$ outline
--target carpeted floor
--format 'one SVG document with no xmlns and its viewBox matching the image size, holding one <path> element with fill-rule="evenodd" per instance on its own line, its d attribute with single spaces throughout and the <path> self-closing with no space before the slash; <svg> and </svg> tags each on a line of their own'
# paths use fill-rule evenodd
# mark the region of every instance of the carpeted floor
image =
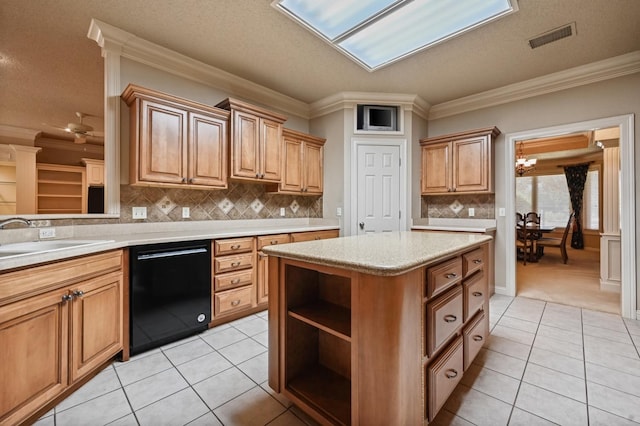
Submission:
<svg viewBox="0 0 640 426">
<path fill-rule="evenodd" d="M 574 306 L 618 314 L 620 313 L 620 294 L 600 291 L 599 285 L 600 265 L 599 252 L 592 250 L 577 250 L 568 248 L 568 263 L 563 265 L 559 250 L 547 248 L 543 257 L 536 263 L 528 263 L 524 266 L 521 261 L 517 261 L 516 277 L 517 296 L 525 297 Z"/>
</svg>

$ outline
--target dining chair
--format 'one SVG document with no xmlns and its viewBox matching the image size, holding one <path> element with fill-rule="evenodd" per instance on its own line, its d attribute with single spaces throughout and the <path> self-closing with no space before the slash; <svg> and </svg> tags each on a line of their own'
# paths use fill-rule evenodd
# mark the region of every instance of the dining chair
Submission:
<svg viewBox="0 0 640 426">
<path fill-rule="evenodd" d="M 527 257 L 531 254 L 529 247 L 532 245 L 527 237 L 527 233 L 525 228 L 525 224 L 524 217 L 520 212 L 516 212 L 516 256 L 522 251 L 523 259 L 523 264 L 526 265 Z"/>
<path fill-rule="evenodd" d="M 568 257 L 566 247 L 566 243 L 570 228 L 574 217 L 574 213 L 571 213 L 569 217 L 568 221 L 563 233 L 562 238 L 558 238 L 546 237 L 538 239 L 536 242 L 537 247 L 546 247 L 559 248 L 560 250 L 564 265 L 568 262 Z"/>
</svg>

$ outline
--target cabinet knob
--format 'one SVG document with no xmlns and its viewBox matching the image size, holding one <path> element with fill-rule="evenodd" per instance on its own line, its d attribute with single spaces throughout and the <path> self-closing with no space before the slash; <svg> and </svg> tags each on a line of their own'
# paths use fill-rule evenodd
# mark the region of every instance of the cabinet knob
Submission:
<svg viewBox="0 0 640 426">
<path fill-rule="evenodd" d="M 231 265 L 233 267 L 235 267 L 240 266 L 241 262 L 232 262 Z"/>
<path fill-rule="evenodd" d="M 187 180 L 184 176 L 181 181 L 182 183 L 186 183 Z"/>
<path fill-rule="evenodd" d="M 82 297 L 84 294 L 85 293 L 81 290 L 74 290 L 72 293 L 73 297 Z"/>
<path fill-rule="evenodd" d="M 193 183 L 194 181 L 194 179 L 193 178 L 189 178 L 188 181 L 189 183 Z"/>
<path fill-rule="evenodd" d="M 240 244 L 235 244 L 237 245 L 232 245 L 231 248 L 232 250 L 236 250 L 240 248 Z"/>
<path fill-rule="evenodd" d="M 234 285 L 239 283 L 240 282 L 240 278 L 236 278 L 232 280 L 231 283 L 232 284 Z"/>
<path fill-rule="evenodd" d="M 477 259 L 473 260 L 473 263 L 476 264 L 481 264 L 482 262 L 482 260 L 480 259 Z"/>
<path fill-rule="evenodd" d="M 458 373 L 455 369 L 448 369 L 450 370 L 446 370 L 445 375 L 448 379 L 452 379 L 457 377 Z"/>
<path fill-rule="evenodd" d="M 73 296 L 70 294 L 64 294 L 61 299 L 63 303 L 74 300 L 73 299 Z"/>
<path fill-rule="evenodd" d="M 271 242 L 270 240 L 270 245 L 277 245 L 278 243 L 278 241 L 276 240 L 272 240 Z"/>
<path fill-rule="evenodd" d="M 483 294 L 482 292 L 476 292 L 478 291 L 472 293 L 472 295 L 476 297 L 480 297 L 484 295 Z"/>
<path fill-rule="evenodd" d="M 473 338 L 474 341 L 482 341 L 483 339 L 484 338 L 480 335 L 474 335 Z"/>
<path fill-rule="evenodd" d="M 256 173 L 256 178 L 260 178 L 260 174 L 258 173 Z"/>
<path fill-rule="evenodd" d="M 235 300 L 231 302 L 231 306 L 233 306 L 234 307 L 239 305 L 241 301 L 242 300 L 237 299 L 239 300 Z"/>
<path fill-rule="evenodd" d="M 449 273 L 445 275 L 445 278 L 449 279 L 456 278 L 459 276 L 455 273 Z"/>
<path fill-rule="evenodd" d="M 449 314 L 449 315 L 444 316 L 444 321 L 448 323 L 452 323 L 456 321 L 457 319 L 458 318 L 454 315 Z"/>
</svg>

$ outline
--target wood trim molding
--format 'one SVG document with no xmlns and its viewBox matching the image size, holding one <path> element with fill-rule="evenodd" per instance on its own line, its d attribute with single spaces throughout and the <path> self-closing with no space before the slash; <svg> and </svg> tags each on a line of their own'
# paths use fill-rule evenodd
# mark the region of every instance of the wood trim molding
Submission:
<svg viewBox="0 0 640 426">
<path fill-rule="evenodd" d="M 407 94 L 387 93 L 365 92 L 340 92 L 317 101 L 310 104 L 309 118 L 316 118 L 340 110 L 354 108 L 358 104 L 368 104 L 397 105 L 402 106 L 404 110 L 412 112 L 422 118 L 427 119 L 430 107 L 430 104 L 417 95 Z"/>
<path fill-rule="evenodd" d="M 476 110 L 508 103 L 541 95 L 611 79 L 640 72 L 640 50 L 630 53 L 532 79 L 450 101 L 432 106 L 429 112 L 429 120 L 433 120 Z"/>
</svg>

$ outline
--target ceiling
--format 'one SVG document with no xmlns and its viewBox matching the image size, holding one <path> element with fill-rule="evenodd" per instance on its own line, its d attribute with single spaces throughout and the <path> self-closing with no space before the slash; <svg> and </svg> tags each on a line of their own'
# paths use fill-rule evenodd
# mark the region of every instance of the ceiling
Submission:
<svg viewBox="0 0 640 426">
<path fill-rule="evenodd" d="M 519 0 L 518 12 L 374 72 L 369 72 L 273 8 L 267 0 L 1 0 L 0 5 L 0 124 L 57 133 L 50 126 L 64 126 L 75 119 L 74 111 L 103 116 L 103 64 L 99 46 L 86 36 L 92 17 L 150 41 L 309 104 L 342 91 L 382 92 L 416 94 L 433 105 L 608 58 L 640 50 L 640 37 L 637 27 L 640 17 L 640 0 L 561 0 Z M 577 35 L 531 50 L 528 39 L 572 22 L 576 25 Z M 85 119 L 98 131 L 103 131 L 102 118 Z"/>
</svg>

